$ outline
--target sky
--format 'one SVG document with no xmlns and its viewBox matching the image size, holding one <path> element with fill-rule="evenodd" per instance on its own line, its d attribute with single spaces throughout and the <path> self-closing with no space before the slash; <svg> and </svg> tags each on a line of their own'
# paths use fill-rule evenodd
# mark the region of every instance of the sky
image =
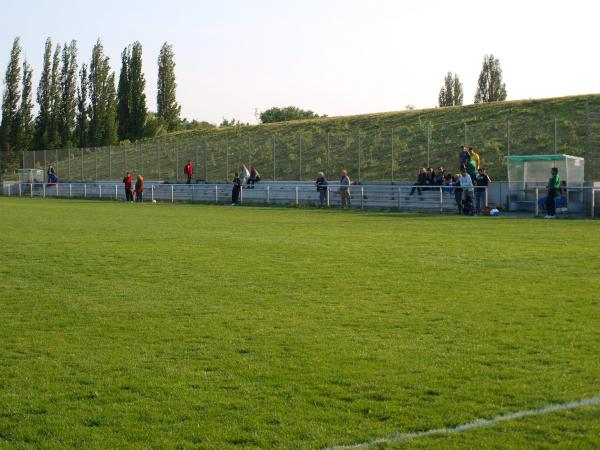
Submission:
<svg viewBox="0 0 600 450">
<path fill-rule="evenodd" d="M 190 0 L 104 0 L 100 2 L 4 0 L 1 5 L 0 48 L 0 70 L 3 77 L 14 37 L 20 36 L 24 55 L 34 68 L 34 90 L 38 83 L 45 39 L 50 36 L 55 43 L 78 40 L 79 64 L 90 61 L 92 46 L 100 38 L 118 79 L 121 50 L 136 40 L 142 43 L 149 110 L 156 110 L 156 61 L 163 42 L 171 43 L 175 54 L 178 100 L 184 117 L 218 124 L 225 118 L 257 123 L 256 113 L 274 106 L 296 106 L 332 116 L 404 110 L 408 104 L 420 108 L 435 107 L 445 74 L 450 71 L 457 73 L 464 86 L 465 104 L 472 103 L 484 55 L 492 54 L 500 60 L 509 99 L 540 98 L 600 92 L 600 61 L 596 28 L 600 10 L 599 1 L 516 1 L 424 0 L 407 2 L 399 0 L 251 0 L 194 1 Z"/>
</svg>

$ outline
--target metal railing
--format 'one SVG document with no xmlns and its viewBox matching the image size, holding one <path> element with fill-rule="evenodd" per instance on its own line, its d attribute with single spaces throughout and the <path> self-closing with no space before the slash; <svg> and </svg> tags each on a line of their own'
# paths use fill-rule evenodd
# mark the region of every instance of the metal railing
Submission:
<svg viewBox="0 0 600 450">
<path fill-rule="evenodd" d="M 350 192 L 350 207 L 360 209 L 382 209 L 406 211 L 451 212 L 458 209 L 454 186 L 374 185 L 352 185 L 348 188 Z M 342 207 L 341 192 L 345 187 L 336 184 L 329 184 L 326 188 L 322 206 L 320 192 L 311 184 L 261 184 L 253 186 L 242 186 L 239 198 L 239 204 L 256 204 L 289 206 Z M 125 200 L 125 190 L 122 183 L 103 182 L 93 183 L 3 183 L 3 194 L 7 196 L 53 198 L 77 198 L 103 200 Z M 231 204 L 233 184 L 169 184 L 145 181 L 144 201 L 157 202 L 191 202 L 221 204 Z M 483 192 L 480 197 L 481 209 L 488 206 L 488 189 L 484 187 L 474 187 L 471 193 L 478 190 Z M 473 205 L 476 206 L 476 195 L 472 195 Z"/>
</svg>

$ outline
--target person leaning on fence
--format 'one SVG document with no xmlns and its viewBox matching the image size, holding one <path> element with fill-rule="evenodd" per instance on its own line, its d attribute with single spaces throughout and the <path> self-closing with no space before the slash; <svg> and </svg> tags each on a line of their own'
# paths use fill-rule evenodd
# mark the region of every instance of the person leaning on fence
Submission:
<svg viewBox="0 0 600 450">
<path fill-rule="evenodd" d="M 187 182 L 187 184 L 191 184 L 191 181 L 193 176 L 194 170 L 193 165 L 191 160 L 189 160 L 187 164 L 184 167 L 184 176 L 186 176 Z"/>
<path fill-rule="evenodd" d="M 132 180 L 132 178 L 129 172 L 127 172 L 125 177 L 123 179 L 124 186 L 126 198 L 126 201 L 131 202 L 133 202 Z"/>
<path fill-rule="evenodd" d="M 551 219 L 555 218 L 556 203 L 555 199 L 561 189 L 561 185 L 560 178 L 558 174 L 558 170 L 555 166 L 551 170 L 551 176 L 548 181 L 547 187 L 546 206 L 547 215 L 544 218 Z"/>
<path fill-rule="evenodd" d="M 135 192 L 135 200 L 140 203 L 143 202 L 144 182 L 144 178 L 140 175 L 138 175 L 136 181 L 134 190 Z"/>
<path fill-rule="evenodd" d="M 489 176 L 488 176 L 484 167 L 480 167 L 477 174 L 476 179 L 476 186 L 475 193 L 476 205 L 475 205 L 477 213 L 481 213 L 482 209 L 482 200 L 485 200 L 486 191 L 491 184 L 491 180 Z M 485 207 L 485 201 L 483 201 L 484 205 Z"/>
<path fill-rule="evenodd" d="M 247 183 L 253 190 L 255 183 L 258 183 L 261 179 L 260 175 L 257 169 L 253 166 L 250 167 L 249 177 Z"/>
<path fill-rule="evenodd" d="M 422 190 L 420 186 L 425 186 L 427 183 L 427 172 L 425 168 L 424 167 L 419 170 L 419 172 L 416 183 L 413 186 L 409 194 L 410 197 L 414 194 L 415 190 L 417 191 L 419 195 L 422 195 Z"/>
<path fill-rule="evenodd" d="M 232 205 L 237 205 L 239 201 L 240 194 L 242 187 L 242 183 L 238 172 L 235 172 L 233 180 L 232 199 Z"/>
<path fill-rule="evenodd" d="M 239 177 L 242 185 L 243 185 L 247 184 L 250 176 L 250 172 L 246 166 L 244 165 L 242 165 L 239 172 Z"/>
<path fill-rule="evenodd" d="M 462 190 L 463 196 L 463 202 L 468 197 L 472 199 L 473 193 L 473 181 L 470 175 L 463 169 L 460 173 L 458 180 Z"/>
<path fill-rule="evenodd" d="M 316 187 L 319 194 L 320 207 L 323 208 L 327 198 L 328 181 L 325 176 L 324 172 L 319 172 L 317 180 L 315 182 Z"/>
<path fill-rule="evenodd" d="M 340 188 L 341 206 L 342 208 L 351 207 L 351 201 L 350 186 L 351 182 L 346 170 L 341 170 Z"/>
</svg>

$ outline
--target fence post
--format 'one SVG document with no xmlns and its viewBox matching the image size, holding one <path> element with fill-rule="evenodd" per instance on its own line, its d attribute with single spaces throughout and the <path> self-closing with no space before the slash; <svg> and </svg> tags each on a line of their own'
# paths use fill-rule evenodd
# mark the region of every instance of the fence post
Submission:
<svg viewBox="0 0 600 450">
<path fill-rule="evenodd" d="M 510 130 L 511 132 L 510 123 L 510 119 L 507 118 L 507 134 L 506 132 L 507 140 L 507 156 L 510 156 Z"/>
<path fill-rule="evenodd" d="M 394 130 L 392 126 L 391 133 L 391 181 L 393 184 L 394 180 Z"/>
<path fill-rule="evenodd" d="M 331 187 L 327 186 L 327 194 L 326 198 L 327 202 L 327 207 L 330 207 L 330 188 Z"/>
<path fill-rule="evenodd" d="M 489 196 L 488 198 L 488 191 L 489 189 L 486 185 L 485 190 L 485 208 L 489 207 L 488 206 L 489 201 L 488 203 Z"/>
<path fill-rule="evenodd" d="M 361 210 L 365 209 L 364 208 L 364 186 L 361 185 Z"/>
<path fill-rule="evenodd" d="M 267 185 L 266 194 L 266 200 L 267 204 L 270 204 L 270 185 Z"/>
<path fill-rule="evenodd" d="M 206 183 L 208 177 L 207 174 L 208 173 L 207 168 L 207 144 L 205 139 L 203 142 L 203 167 L 204 171 L 203 178 Z"/>
<path fill-rule="evenodd" d="M 103 185 L 99 184 L 99 199 L 102 199 L 102 186 Z"/>
<path fill-rule="evenodd" d="M 361 142 L 360 129 L 358 129 L 357 132 L 358 153 L 358 170 L 357 174 L 359 183 L 361 180 L 361 163 L 362 155 Z M 361 204 L 361 208 L 362 210 L 362 206 Z"/>
<path fill-rule="evenodd" d="M 440 213 L 444 212 L 443 211 L 443 188 L 441 187 L 439 187 L 439 195 L 440 209 Z"/>
<path fill-rule="evenodd" d="M 299 176 L 298 180 L 301 181 L 302 179 L 302 140 L 301 135 L 302 134 L 298 133 L 299 157 Z"/>
<path fill-rule="evenodd" d="M 398 187 L 398 208 L 400 211 L 401 207 L 401 187 Z"/>
<path fill-rule="evenodd" d="M 595 217 L 595 194 L 596 192 L 592 187 L 591 192 L 591 218 L 594 219 Z"/>
<path fill-rule="evenodd" d="M 70 182 L 69 187 L 69 198 L 72 198 L 72 185 Z"/>
<path fill-rule="evenodd" d="M 118 186 L 119 185 L 115 184 L 115 200 L 118 200 Z"/>
<path fill-rule="evenodd" d="M 557 126 L 558 126 L 557 122 L 557 118 L 555 116 L 554 121 L 554 153 L 557 154 L 557 150 L 558 146 L 557 139 L 558 138 L 557 133 L 558 135 Z"/>
<path fill-rule="evenodd" d="M 151 188 L 151 199 L 153 203 L 154 201 L 154 185 L 152 185 Z"/>
<path fill-rule="evenodd" d="M 243 195 L 244 187 L 242 186 L 240 186 L 240 194 L 239 199 L 241 205 L 243 202 Z"/>
<path fill-rule="evenodd" d="M 218 203 L 218 186 L 219 185 L 215 184 L 215 203 L 219 204 Z"/>
<path fill-rule="evenodd" d="M 30 197 L 33 198 L 34 185 L 33 181 L 30 185 Z"/>
<path fill-rule="evenodd" d="M 87 184 L 84 183 L 84 199 L 87 199 Z"/>
<path fill-rule="evenodd" d="M 535 209 L 534 209 L 536 218 L 539 214 L 539 201 L 538 203 L 539 197 L 539 188 L 536 187 L 535 192 Z"/>
<path fill-rule="evenodd" d="M 43 198 L 46 198 L 46 184 L 44 183 L 42 184 L 43 188 Z"/>
<path fill-rule="evenodd" d="M 19 197 L 22 197 L 22 194 L 21 183 L 18 183 L 18 191 Z"/>
<path fill-rule="evenodd" d="M 273 173 L 273 181 L 276 181 L 276 154 L 275 139 L 273 135 L 271 136 L 272 144 L 272 153 Z"/>
<path fill-rule="evenodd" d="M 330 171 L 330 133 L 328 130 L 327 135 L 327 139 L 326 158 L 326 173 L 329 173 Z"/>
<path fill-rule="evenodd" d="M 56 196 L 58 199 L 59 193 L 59 183 L 56 183 Z"/>
<path fill-rule="evenodd" d="M 298 187 L 296 184 L 295 189 L 295 205 L 298 206 L 299 204 L 299 202 Z"/>
<path fill-rule="evenodd" d="M 174 203 L 174 185 L 171 185 L 171 202 Z"/>
</svg>

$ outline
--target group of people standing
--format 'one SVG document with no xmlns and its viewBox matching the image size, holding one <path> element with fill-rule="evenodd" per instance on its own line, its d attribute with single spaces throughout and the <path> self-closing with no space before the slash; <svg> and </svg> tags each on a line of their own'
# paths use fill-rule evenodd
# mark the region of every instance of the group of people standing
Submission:
<svg viewBox="0 0 600 450">
<path fill-rule="evenodd" d="M 351 206 L 351 196 L 350 189 L 351 181 L 346 170 L 342 170 L 340 174 L 339 188 L 341 208 L 347 208 Z M 325 206 L 327 201 L 329 183 L 323 171 L 318 173 L 318 177 L 315 182 L 316 189 L 319 194 L 319 204 L 321 208 Z"/>
<path fill-rule="evenodd" d="M 133 185 L 133 180 L 130 173 L 128 171 L 123 179 L 126 201 L 133 203 L 135 199 L 135 201 L 141 203 L 143 202 L 144 183 L 144 179 L 141 175 L 137 175 L 135 185 Z"/>
<path fill-rule="evenodd" d="M 491 180 L 487 173 L 485 168 L 480 166 L 481 160 L 480 156 L 472 147 L 466 148 L 463 144 L 460 148 L 459 161 L 459 174 L 452 175 L 449 171 L 440 166 L 435 172 L 431 167 L 420 169 L 416 182 L 408 195 L 411 196 L 416 192 L 422 196 L 422 190 L 431 187 L 445 187 L 444 191 L 448 193 L 454 193 L 457 206 L 458 212 L 462 214 L 481 213 L 483 206 L 485 206 L 485 196 L 486 190 L 491 184 Z M 473 205 L 473 192 L 475 195 L 475 205 Z"/>
<path fill-rule="evenodd" d="M 251 165 L 249 170 L 246 165 L 242 165 L 239 171 L 234 173 L 232 195 L 232 205 L 236 205 L 239 203 L 242 186 L 247 185 L 249 189 L 254 189 L 255 184 L 261 181 L 261 177 L 259 172 L 255 167 Z"/>
</svg>

